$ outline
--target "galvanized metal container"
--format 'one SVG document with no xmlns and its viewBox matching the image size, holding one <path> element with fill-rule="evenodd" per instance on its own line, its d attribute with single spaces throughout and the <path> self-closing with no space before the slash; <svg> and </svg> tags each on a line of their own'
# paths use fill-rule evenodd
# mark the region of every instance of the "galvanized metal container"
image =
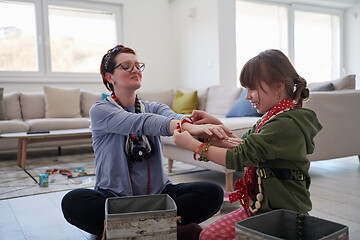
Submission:
<svg viewBox="0 0 360 240">
<path fill-rule="evenodd" d="M 177 209 L 174 200 L 169 196 L 165 194 L 161 194 L 159 195 L 148 195 L 124 197 L 107 198 L 105 206 L 105 213 L 106 235 L 107 239 L 123 239 L 142 240 L 155 239 L 160 240 L 177 239 L 177 225 L 176 221 Z"/>
<path fill-rule="evenodd" d="M 301 219 L 302 233 L 301 238 L 298 238 L 298 230 L 297 226 L 298 216 L 296 212 L 285 210 L 275 210 L 270 212 L 255 216 L 236 223 L 235 226 L 236 239 L 251 239 L 260 240 L 267 239 L 276 240 L 280 239 L 293 240 L 301 239 L 312 240 L 318 239 L 327 240 L 345 240 L 349 239 L 348 227 L 344 225 L 326 220 L 307 215 L 303 216 L 302 221 Z"/>
</svg>

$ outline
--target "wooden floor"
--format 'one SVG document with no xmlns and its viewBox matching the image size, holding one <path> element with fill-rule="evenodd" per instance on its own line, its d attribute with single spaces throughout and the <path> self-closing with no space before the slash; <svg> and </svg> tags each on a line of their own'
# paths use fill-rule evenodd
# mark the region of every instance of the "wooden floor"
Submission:
<svg viewBox="0 0 360 240">
<path fill-rule="evenodd" d="M 311 193 L 311 197 L 313 204 L 313 210 L 309 213 L 313 216 L 340 223 L 349 227 L 350 239 L 360 239 L 360 168 L 358 156 L 322 161 L 312 162 L 310 173 L 312 177 Z M 60 207 L 60 203 L 62 198 L 66 192 L 59 192 L 12 199 L 0 201 L 0 239 L 23 240 L 40 240 L 57 239 L 61 240 L 74 239 L 78 240 L 95 239 L 95 237 L 78 229 L 67 223 L 62 214 Z M 225 179 L 222 173 L 210 171 L 204 171 L 195 173 L 172 176 L 171 179 L 175 182 L 185 182 L 201 180 L 210 180 L 216 182 L 225 188 Z M 219 214 L 201 225 L 205 226 L 221 215 Z"/>
</svg>

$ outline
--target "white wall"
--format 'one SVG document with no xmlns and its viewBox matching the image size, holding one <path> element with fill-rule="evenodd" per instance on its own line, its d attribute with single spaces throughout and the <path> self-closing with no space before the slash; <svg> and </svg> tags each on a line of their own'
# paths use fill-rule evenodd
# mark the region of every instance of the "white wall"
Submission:
<svg viewBox="0 0 360 240">
<path fill-rule="evenodd" d="M 345 37 L 344 41 L 345 53 L 344 62 L 345 66 L 345 74 L 356 74 L 357 77 L 356 82 L 356 89 L 360 89 L 360 31 L 360 3 L 355 7 L 347 10 L 344 18 L 345 24 Z"/>
<path fill-rule="evenodd" d="M 217 0 L 176 0 L 171 2 L 170 7 L 170 19 L 171 27 L 170 31 L 171 39 L 170 51 L 172 68 L 173 71 L 171 80 L 175 87 L 194 88 L 201 88 L 216 84 L 219 84 L 219 62 L 218 23 Z"/>
<path fill-rule="evenodd" d="M 235 0 L 96 0 L 98 1 L 123 4 L 123 39 L 122 43 L 131 47 L 136 50 L 140 60 L 146 63 L 146 69 L 143 75 L 143 83 L 142 90 L 149 91 L 158 89 L 197 88 L 203 88 L 217 84 L 236 87 L 236 47 L 235 24 Z M 98 77 L 91 79 L 85 79 L 81 81 L 70 78 L 65 79 L 40 77 L 31 79 L 27 78 L 0 78 L 0 86 L 5 88 L 5 92 L 16 91 L 42 91 L 43 85 L 84 88 L 89 90 L 106 92 L 99 73 Z M 355 7 L 347 10 L 345 16 L 345 54 L 344 61 L 346 74 L 358 74 L 357 88 L 360 88 L 360 30 L 360 4 Z M 358 0 L 347 0 L 348 5 Z M 326 0 L 315 0 L 322 3 Z"/>
<path fill-rule="evenodd" d="M 221 85 L 227 86 L 231 86 L 236 87 L 239 80 L 239 76 L 237 76 L 236 50 L 236 20 L 235 22 L 236 14 L 236 1 L 230 0 L 218 0 L 218 6 L 219 36 L 218 34 L 219 42 L 219 81 Z"/>
<path fill-rule="evenodd" d="M 235 0 L 176 0 L 171 3 L 170 11 L 171 35 L 171 42 L 170 53 L 172 57 L 171 62 L 176 63 L 177 68 L 173 69 L 174 86 L 186 88 L 204 88 L 213 85 L 224 85 L 236 87 L 236 55 L 235 10 Z"/>
</svg>

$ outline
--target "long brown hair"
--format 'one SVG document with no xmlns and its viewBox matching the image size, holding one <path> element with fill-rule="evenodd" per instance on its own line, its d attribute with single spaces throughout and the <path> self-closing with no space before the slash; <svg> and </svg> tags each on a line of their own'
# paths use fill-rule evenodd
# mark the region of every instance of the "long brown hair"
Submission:
<svg viewBox="0 0 360 240">
<path fill-rule="evenodd" d="M 261 80 L 270 86 L 274 86 L 278 83 L 284 83 L 287 94 L 293 100 L 296 107 L 302 107 L 303 101 L 309 98 L 309 91 L 307 87 L 307 81 L 299 75 L 286 55 L 279 50 L 274 49 L 270 49 L 260 53 L 246 62 L 241 71 L 240 78 L 240 82 L 243 87 L 247 87 L 253 89 L 258 89 L 261 85 Z"/>
<path fill-rule="evenodd" d="M 111 83 L 106 80 L 105 75 L 106 72 L 113 73 L 116 62 L 114 60 L 117 55 L 121 53 L 130 53 L 136 55 L 135 51 L 132 49 L 128 47 L 126 47 L 122 45 L 116 45 L 116 46 L 108 50 L 101 60 L 100 71 L 103 81 L 104 84 L 109 91 L 114 91 L 113 86 Z"/>
</svg>

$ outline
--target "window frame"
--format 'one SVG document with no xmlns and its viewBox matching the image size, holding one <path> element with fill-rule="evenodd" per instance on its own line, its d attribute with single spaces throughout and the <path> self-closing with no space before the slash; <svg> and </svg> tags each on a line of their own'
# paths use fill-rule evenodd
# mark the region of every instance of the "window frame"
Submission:
<svg viewBox="0 0 360 240">
<path fill-rule="evenodd" d="M 295 43 L 294 39 L 295 11 L 303 11 L 313 13 L 319 13 L 326 14 L 335 15 L 339 17 L 339 56 L 335 57 L 335 59 L 333 55 L 331 62 L 331 79 L 336 79 L 340 77 L 344 68 L 344 11 L 342 10 L 327 7 L 323 7 L 313 6 L 301 4 L 291 4 L 290 9 L 290 16 L 291 20 L 289 20 L 292 24 L 289 38 L 293 39 L 289 44 L 289 56 L 293 63 L 295 60 L 295 47 L 294 43 Z M 334 66 L 337 59 L 339 65 L 338 70 L 336 73 Z M 332 54 L 334 54 L 334 47 L 332 42 Z"/>
<path fill-rule="evenodd" d="M 81 0 L 75 2 L 66 0 L 6 0 L 6 2 L 23 3 L 33 3 L 35 8 L 36 34 L 37 57 L 38 67 L 38 71 L 0 71 L 0 79 L 6 77 L 14 78 L 13 81 L 17 83 L 16 77 L 22 78 L 22 81 L 34 81 L 34 77 L 43 77 L 57 79 L 62 78 L 64 82 L 69 81 L 74 82 L 74 79 L 79 81 L 93 79 L 95 80 L 99 73 L 89 73 L 67 72 L 55 72 L 51 71 L 51 57 L 50 46 L 49 23 L 49 17 L 48 19 L 49 10 L 48 5 L 55 5 L 67 7 L 90 9 L 91 10 L 102 10 L 112 12 L 115 14 L 116 37 L 116 42 L 122 42 L 123 38 L 122 8 L 122 4 L 92 2 L 88 2 Z M 99 59 L 99 65 L 101 60 Z M 43 80 L 39 80 L 41 83 Z"/>
<path fill-rule="evenodd" d="M 300 1 L 295 2 L 290 0 L 288 1 L 274 0 L 236 0 L 239 1 L 243 1 L 247 2 L 260 4 L 267 5 L 281 6 L 286 8 L 288 12 L 288 53 L 287 55 L 294 64 L 295 60 L 295 11 L 302 11 L 314 13 L 319 13 L 335 15 L 339 17 L 339 54 L 338 59 L 332 59 L 332 64 L 331 75 L 332 79 L 339 78 L 342 74 L 344 67 L 344 9 L 338 8 L 333 8 L 329 6 L 321 6 L 303 3 Z M 337 60 L 339 63 L 339 67 L 338 71 L 335 71 L 334 66 L 334 60 Z"/>
</svg>

